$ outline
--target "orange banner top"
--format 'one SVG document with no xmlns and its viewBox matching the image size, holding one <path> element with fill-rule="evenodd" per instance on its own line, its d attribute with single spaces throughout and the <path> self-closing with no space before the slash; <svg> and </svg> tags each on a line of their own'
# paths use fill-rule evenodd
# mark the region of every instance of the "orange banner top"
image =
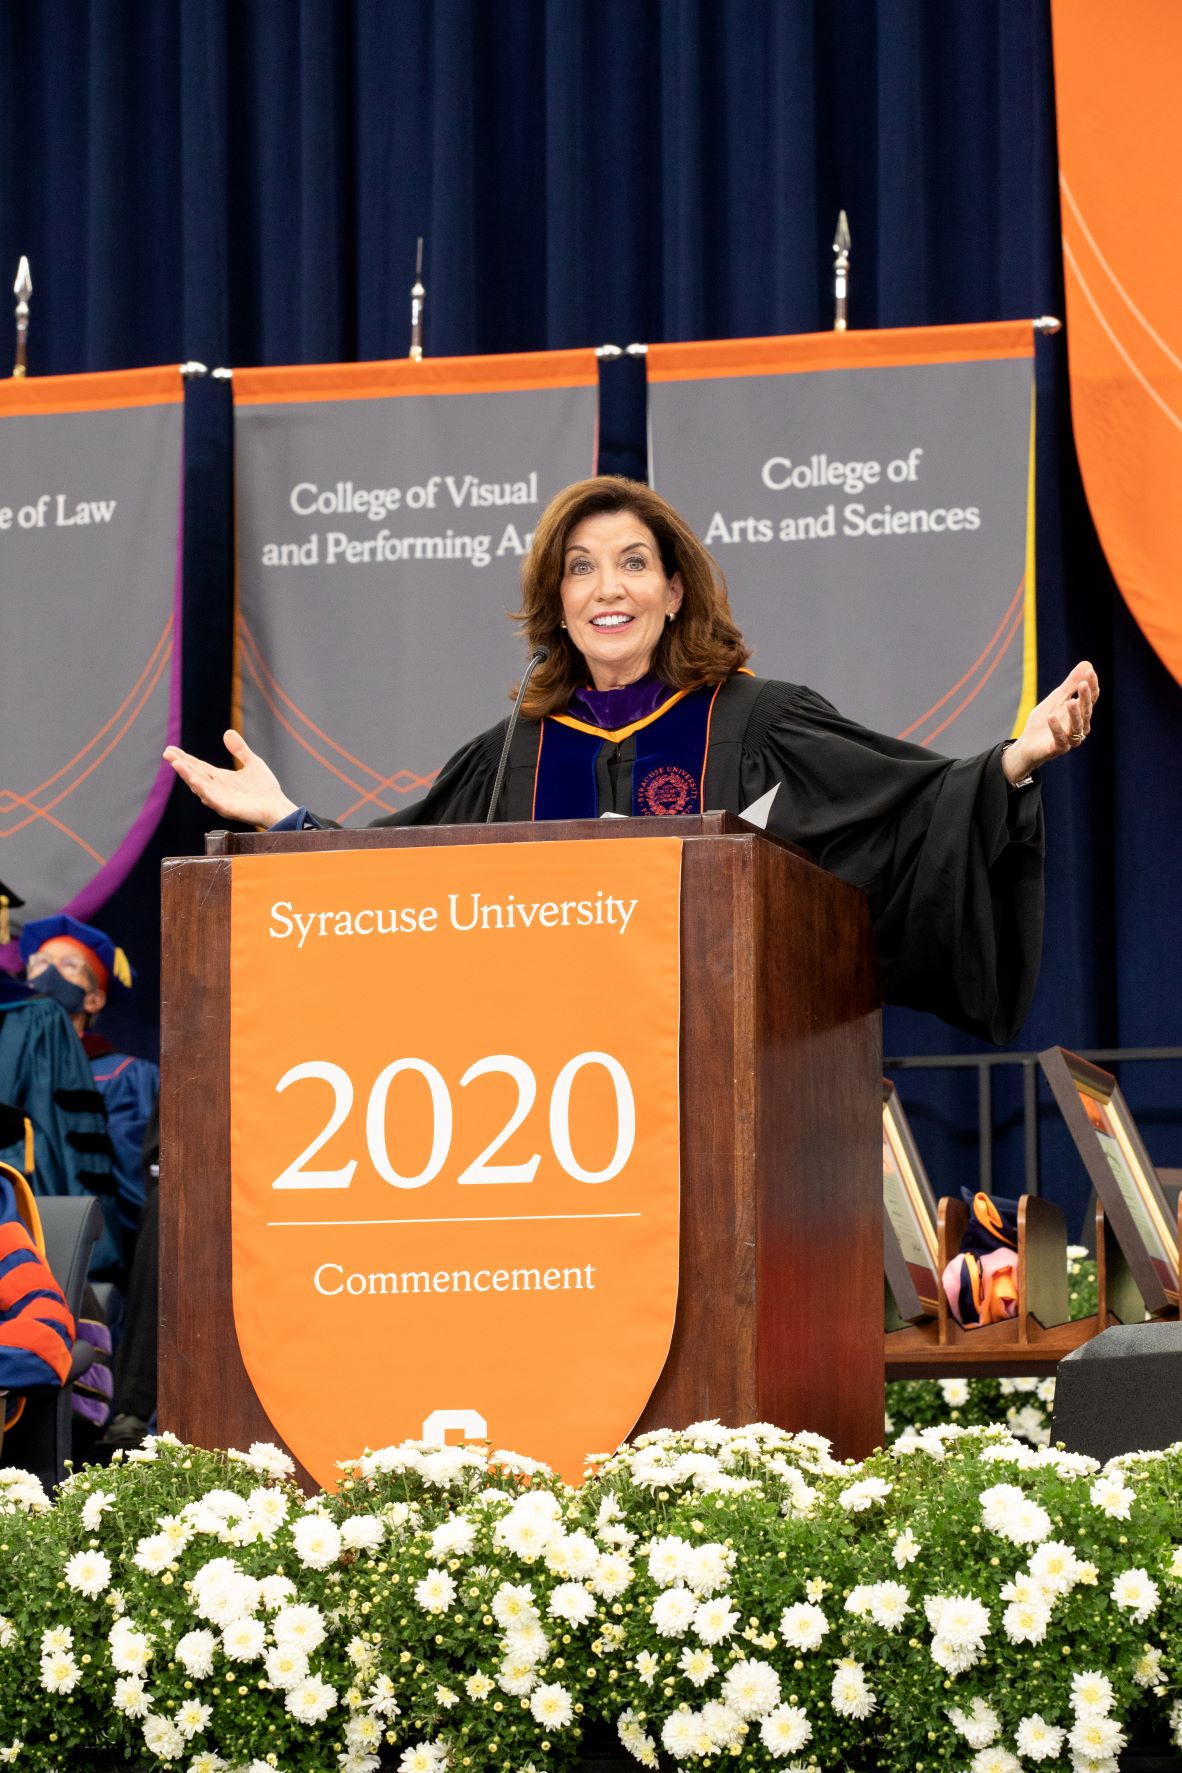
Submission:
<svg viewBox="0 0 1182 1773">
<path fill-rule="evenodd" d="M 678 1287 L 679 1167 L 680 840 L 660 837 L 609 843 L 593 841 L 323 852 L 233 860 L 230 999 L 233 1312 L 246 1370 L 274 1427 L 319 1483 L 336 1482 L 338 1461 L 382 1445 L 458 1431 L 505 1448 L 525 1446 L 577 1482 L 587 1455 L 619 1444 L 643 1410 L 669 1351 Z"/>
<path fill-rule="evenodd" d="M 595 386 L 599 371 L 593 349 L 414 360 L 406 358 L 374 362 L 244 369 L 234 371 L 234 396 L 236 404 L 267 404 L 316 401 L 526 391 L 554 387 Z"/>
<path fill-rule="evenodd" d="M 931 362 L 944 363 L 1033 356 L 1034 338 L 1031 320 L 970 325 L 819 333 L 742 339 L 651 345 L 647 354 L 647 379 L 656 382 L 838 370 L 845 368 L 883 368 Z"/>
<path fill-rule="evenodd" d="M 24 415 L 79 412 L 181 403 L 183 396 L 183 382 L 177 364 L 150 368 L 61 376 L 12 378 L 0 381 L 0 419 Z"/>
<path fill-rule="evenodd" d="M 1171 220 L 1182 166 L 1182 115 L 1177 98 L 1178 69 L 1182 66 L 1182 8 L 1173 0 L 1144 0 L 1120 12 L 1118 26 L 1105 0 L 1056 0 L 1052 7 L 1068 345 L 1074 433 L 1089 506 L 1114 577 L 1141 628 L 1174 677 L 1182 684 L 1182 532 L 1177 521 L 1178 486 L 1182 483 L 1182 327 L 1178 319 L 1178 285 L 1182 270 L 1182 248 Z"/>
</svg>

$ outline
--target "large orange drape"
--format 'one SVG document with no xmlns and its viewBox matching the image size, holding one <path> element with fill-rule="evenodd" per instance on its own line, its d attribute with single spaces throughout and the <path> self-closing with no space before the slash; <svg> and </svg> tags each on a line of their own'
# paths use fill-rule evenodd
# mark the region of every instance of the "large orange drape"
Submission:
<svg viewBox="0 0 1182 1773">
<path fill-rule="evenodd" d="M 1108 0 L 1053 0 L 1053 21 L 1068 349 L 1076 442 L 1089 503 L 1112 572 L 1143 631 L 1176 679 L 1182 683 L 1182 528 L 1178 511 L 1182 472 L 1182 309 L 1179 302 L 1182 245 L 1176 223 L 1176 191 L 1182 171 L 1182 110 L 1177 93 L 1182 60 L 1182 6 L 1175 0 L 1136 0 L 1115 10 Z"/>
</svg>

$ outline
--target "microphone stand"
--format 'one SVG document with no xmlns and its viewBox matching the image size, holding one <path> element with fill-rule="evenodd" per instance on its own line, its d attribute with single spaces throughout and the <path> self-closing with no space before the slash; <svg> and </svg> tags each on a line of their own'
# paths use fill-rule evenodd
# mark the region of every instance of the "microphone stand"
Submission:
<svg viewBox="0 0 1182 1773">
<path fill-rule="evenodd" d="M 512 712 L 510 716 L 503 744 L 485 823 L 493 822 L 507 767 L 510 749 L 527 686 L 536 667 L 545 662 L 550 657 L 550 648 L 540 644 L 532 653 L 523 674 Z"/>
</svg>

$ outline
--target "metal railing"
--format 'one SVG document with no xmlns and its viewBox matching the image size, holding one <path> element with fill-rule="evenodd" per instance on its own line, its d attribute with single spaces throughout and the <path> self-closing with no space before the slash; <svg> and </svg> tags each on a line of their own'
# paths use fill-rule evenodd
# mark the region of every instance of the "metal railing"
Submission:
<svg viewBox="0 0 1182 1773">
<path fill-rule="evenodd" d="M 1040 1191 L 1038 1107 L 1038 1052 L 1008 1052 L 952 1055 L 909 1055 L 885 1057 L 884 1069 L 887 1073 L 910 1070 L 977 1070 L 977 1090 L 979 1163 L 979 1190 L 992 1193 L 994 1136 L 992 1083 L 994 1071 L 1002 1067 L 1021 1067 L 1022 1079 L 1024 1170 L 1026 1192 L 1037 1195 Z M 1145 1061 L 1182 1061 L 1182 1046 L 1082 1049 L 1079 1056 L 1104 1066 Z"/>
</svg>

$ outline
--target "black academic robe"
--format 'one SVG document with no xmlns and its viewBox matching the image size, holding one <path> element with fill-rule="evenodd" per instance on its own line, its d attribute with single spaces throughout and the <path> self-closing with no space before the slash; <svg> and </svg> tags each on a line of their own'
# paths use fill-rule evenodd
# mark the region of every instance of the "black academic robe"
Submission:
<svg viewBox="0 0 1182 1773">
<path fill-rule="evenodd" d="M 999 1043 L 1012 1039 L 1026 1015 L 1036 982 L 1042 943 L 1044 831 L 1039 787 L 1010 788 L 1001 768 L 1001 745 L 976 756 L 951 760 L 913 744 L 871 731 L 848 719 L 810 688 L 740 675 L 725 682 L 715 704 L 703 791 L 703 807 L 740 814 L 774 788 L 766 830 L 799 846 L 820 865 L 863 891 L 869 904 L 878 949 L 883 997 L 891 1003 L 932 1012 L 959 1029 Z M 480 823 L 485 821 L 507 721 L 466 743 L 447 763 L 424 799 L 377 823 L 398 825 Z M 540 724 L 520 721 L 496 815 L 501 821 L 530 819 Z M 599 812 L 631 812 L 630 739 L 618 746 L 606 744 L 601 759 Z"/>
</svg>

